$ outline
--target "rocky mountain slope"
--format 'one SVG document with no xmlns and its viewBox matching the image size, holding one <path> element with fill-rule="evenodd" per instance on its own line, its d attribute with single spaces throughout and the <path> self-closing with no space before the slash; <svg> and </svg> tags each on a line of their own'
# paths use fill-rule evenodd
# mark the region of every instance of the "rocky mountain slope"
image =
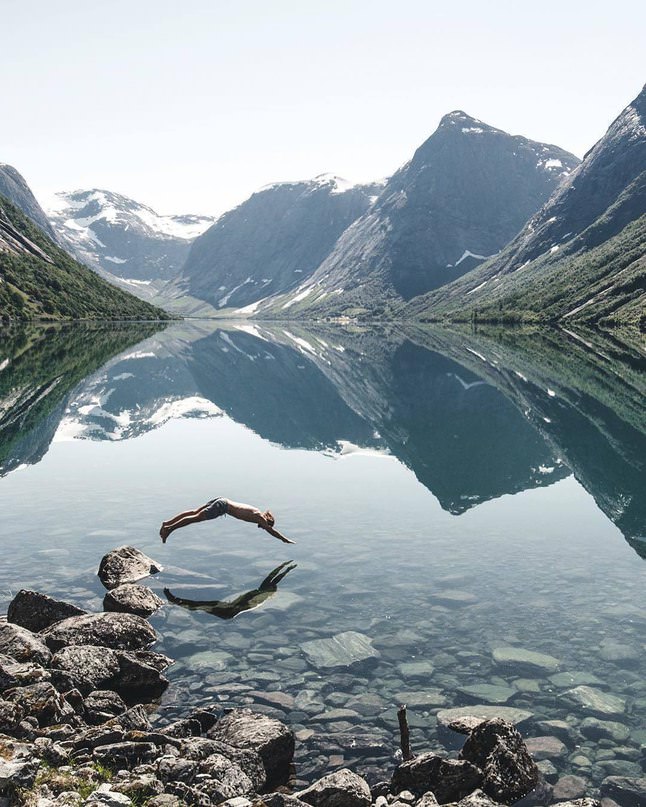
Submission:
<svg viewBox="0 0 646 807">
<path fill-rule="evenodd" d="M 290 294 L 271 302 L 272 315 L 390 315 L 393 305 L 451 282 L 503 248 L 578 163 L 578 158 L 560 148 L 513 136 L 458 111 L 446 115 L 435 132 L 388 182 L 371 209 L 345 231 L 330 254 L 307 282 L 301 284 Z"/>
<path fill-rule="evenodd" d="M 185 261 L 192 241 L 213 223 L 214 218 L 195 215 L 159 215 L 150 208 L 123 195 L 104 190 L 92 189 L 58 194 L 48 206 L 48 213 L 63 245 L 83 263 L 135 294 L 146 296 L 146 287 L 154 281 L 167 280 L 177 275 Z"/>
<path fill-rule="evenodd" d="M 75 261 L 5 197 L 0 196 L 0 322 L 18 319 L 160 319 L 168 317 L 162 311 L 112 286 L 85 267 Z"/>
<path fill-rule="evenodd" d="M 289 291 L 311 275 L 328 255 L 345 229 L 368 209 L 378 190 L 376 186 L 351 186 L 336 177 L 321 175 L 313 180 L 279 183 L 260 190 L 236 208 L 226 213 L 192 245 L 178 286 L 187 294 L 210 303 L 215 308 L 250 306 L 270 295 Z"/>
<path fill-rule="evenodd" d="M 412 303 L 405 313 L 424 318 L 477 316 L 482 319 L 501 319 L 578 320 L 643 323 L 646 294 L 646 87 L 611 125 L 607 132 L 543 207 L 500 255 L 457 282 Z"/>
<path fill-rule="evenodd" d="M 57 240 L 56 234 L 47 216 L 35 197 L 22 175 L 13 167 L 4 163 L 0 163 L 0 194 L 8 199 L 36 224 L 53 240 Z"/>
</svg>

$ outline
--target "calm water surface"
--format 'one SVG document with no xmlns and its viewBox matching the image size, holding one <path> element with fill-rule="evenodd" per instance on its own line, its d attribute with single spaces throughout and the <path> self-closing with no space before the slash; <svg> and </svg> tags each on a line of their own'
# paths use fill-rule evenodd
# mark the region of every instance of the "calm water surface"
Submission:
<svg viewBox="0 0 646 807">
<path fill-rule="evenodd" d="M 162 596 L 214 604 L 203 611 L 168 603 L 152 620 L 161 638 L 156 648 L 177 660 L 156 719 L 166 722 L 200 704 L 248 705 L 283 719 L 299 732 L 297 776 L 306 781 L 325 769 L 353 765 L 374 780 L 390 769 L 397 744 L 395 706 L 408 703 L 414 749 L 455 749 L 461 739 L 438 726 L 437 713 L 446 708 L 485 704 L 525 710 L 522 732 L 531 737 L 558 737 L 546 752 L 557 773 L 575 772 L 595 787 L 606 775 L 643 775 L 646 738 L 646 553 L 644 360 L 638 351 L 590 334 L 450 334 L 428 331 L 316 329 L 180 324 L 158 334 L 69 329 L 6 336 L 0 343 L 0 613 L 19 588 L 34 588 L 100 611 L 103 592 L 95 572 L 102 554 L 120 544 L 133 544 L 165 565 L 164 572 L 147 582 Z M 249 525 L 226 518 L 177 531 L 163 547 L 157 538 L 160 520 L 219 495 L 272 508 L 279 528 L 298 543 L 288 547 Z M 308 643 L 347 632 L 363 633 L 377 654 L 351 668 L 323 668 Z M 267 575 L 288 560 L 295 564 L 273 592 L 266 592 L 235 616 L 237 596 L 256 590 Z M 551 659 L 522 658 L 522 650 L 547 654 Z"/>
</svg>

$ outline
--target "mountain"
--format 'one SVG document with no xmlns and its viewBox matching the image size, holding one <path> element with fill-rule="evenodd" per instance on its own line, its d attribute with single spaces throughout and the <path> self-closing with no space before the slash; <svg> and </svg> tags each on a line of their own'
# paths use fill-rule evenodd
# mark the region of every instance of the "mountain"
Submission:
<svg viewBox="0 0 646 807">
<path fill-rule="evenodd" d="M 194 242 L 183 269 L 179 285 L 188 295 L 208 302 L 215 308 L 251 306 L 270 294 L 279 294 L 294 288 L 311 275 L 331 251 L 342 232 L 356 219 L 367 211 L 378 190 L 378 186 L 351 186 L 344 181 L 329 175 L 321 175 L 313 180 L 279 183 L 263 188 L 237 207 L 221 216 L 213 226 Z"/>
<path fill-rule="evenodd" d="M 476 317 L 483 320 L 528 319 L 554 321 L 623 322 L 645 324 L 646 288 L 646 92 L 645 88 L 611 125 L 604 137 L 586 154 L 583 161 L 565 180 L 542 209 L 536 213 L 501 254 L 459 281 L 412 303 L 404 313 L 426 319 Z"/>
<path fill-rule="evenodd" d="M 169 317 L 164 312 L 112 286 L 90 270 L 75 261 L 49 238 L 25 215 L 5 197 L 0 196 L 0 322 L 18 319 L 163 319 Z"/>
<path fill-rule="evenodd" d="M 413 157 L 388 182 L 371 208 L 344 232 L 333 249 L 309 280 L 299 285 L 293 293 L 271 302 L 271 312 L 293 315 L 389 315 L 398 303 L 451 282 L 503 248 L 580 161 L 573 155 L 557 147 L 513 136 L 458 111 L 443 117 L 437 130 L 418 148 Z"/>
<path fill-rule="evenodd" d="M 22 175 L 13 167 L 4 163 L 0 163 L 0 194 L 8 199 L 36 224 L 40 227 L 41 230 L 53 240 L 57 240 L 55 232 L 47 217 Z"/>
<path fill-rule="evenodd" d="M 215 218 L 195 215 L 160 215 L 150 208 L 125 196 L 105 190 L 93 189 L 57 194 L 48 207 L 48 213 L 61 241 L 79 260 L 138 296 L 146 296 L 146 288 L 152 281 L 167 280 L 177 275 L 184 263 L 193 240 L 213 223 Z"/>
</svg>

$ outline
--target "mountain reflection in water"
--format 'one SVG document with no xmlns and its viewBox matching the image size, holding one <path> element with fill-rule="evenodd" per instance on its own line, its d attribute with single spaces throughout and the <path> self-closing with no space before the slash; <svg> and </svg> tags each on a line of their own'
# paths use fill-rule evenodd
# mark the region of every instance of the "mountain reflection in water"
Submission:
<svg viewBox="0 0 646 807">
<path fill-rule="evenodd" d="M 359 328 L 282 326 L 246 323 L 226 326 L 181 323 L 151 336 L 151 329 L 74 326 L 15 334 L 0 341 L 0 475 L 42 459 L 53 439 L 123 440 L 133 438 L 175 417 L 213 417 L 225 413 L 264 438 L 283 446 L 335 453 L 348 444 L 395 455 L 436 496 L 444 510 L 457 514 L 500 496 L 550 484 L 572 473 L 640 555 L 645 556 L 646 425 L 644 411 L 644 357 L 640 350 L 606 336 L 552 331 L 477 333 L 406 327 Z"/>
</svg>

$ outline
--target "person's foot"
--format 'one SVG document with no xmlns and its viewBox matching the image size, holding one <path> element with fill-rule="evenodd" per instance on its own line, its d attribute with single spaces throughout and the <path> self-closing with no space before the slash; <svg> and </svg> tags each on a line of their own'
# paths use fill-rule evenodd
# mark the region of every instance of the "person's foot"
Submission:
<svg viewBox="0 0 646 807">
<path fill-rule="evenodd" d="M 167 539 L 171 532 L 171 529 L 163 522 L 159 533 L 163 544 L 165 544 Z"/>
</svg>

